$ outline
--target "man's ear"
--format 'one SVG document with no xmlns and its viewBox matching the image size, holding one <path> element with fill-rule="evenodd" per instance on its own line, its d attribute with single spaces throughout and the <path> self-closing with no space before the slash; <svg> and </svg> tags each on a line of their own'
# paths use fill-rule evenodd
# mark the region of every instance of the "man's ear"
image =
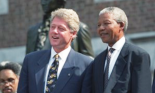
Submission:
<svg viewBox="0 0 155 93">
<path fill-rule="evenodd" d="M 124 22 L 118 22 L 120 25 L 121 30 L 123 30 L 124 32 L 125 24 Z"/>
<path fill-rule="evenodd" d="M 72 37 L 75 38 L 77 34 L 77 31 L 73 31 L 75 32 L 70 32 L 72 33 Z"/>
</svg>

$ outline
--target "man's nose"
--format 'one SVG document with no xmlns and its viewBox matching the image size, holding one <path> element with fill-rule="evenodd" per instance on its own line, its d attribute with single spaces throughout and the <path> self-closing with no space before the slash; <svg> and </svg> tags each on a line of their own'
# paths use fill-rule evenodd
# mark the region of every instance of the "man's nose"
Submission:
<svg viewBox="0 0 155 93">
<path fill-rule="evenodd" d="M 58 33 L 58 31 L 57 27 L 53 29 L 54 34 L 55 33 Z"/>
<path fill-rule="evenodd" d="M 12 83 L 9 82 L 6 82 L 5 81 L 4 86 L 8 86 Z"/>
<path fill-rule="evenodd" d="M 101 29 L 105 29 L 105 26 L 103 25 L 101 25 L 97 28 Z"/>
</svg>

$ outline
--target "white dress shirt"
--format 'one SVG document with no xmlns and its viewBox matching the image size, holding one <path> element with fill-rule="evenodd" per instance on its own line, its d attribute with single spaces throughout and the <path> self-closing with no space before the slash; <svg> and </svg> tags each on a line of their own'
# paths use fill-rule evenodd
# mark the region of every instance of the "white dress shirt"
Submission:
<svg viewBox="0 0 155 93">
<path fill-rule="evenodd" d="M 69 47 L 59 53 L 58 52 L 59 57 L 58 61 L 59 59 L 59 64 L 58 68 L 57 77 L 58 78 L 63 67 L 65 63 L 69 53 L 71 49 L 71 46 L 69 46 Z M 45 80 L 44 93 L 47 93 L 45 92 L 47 81 L 47 79 L 50 67 L 54 61 L 55 60 L 54 56 L 57 54 L 54 50 L 52 46 L 51 51 L 51 55 L 46 71 Z"/>
<path fill-rule="evenodd" d="M 123 36 L 122 38 L 115 43 L 112 47 L 108 46 L 108 50 L 111 48 L 115 49 L 111 56 L 109 67 L 109 69 L 108 78 L 109 78 L 112 72 L 114 66 L 119 55 L 122 48 L 125 43 L 125 37 Z M 105 72 L 105 68 L 107 63 L 107 59 L 105 61 L 105 65 L 104 70 Z"/>
</svg>

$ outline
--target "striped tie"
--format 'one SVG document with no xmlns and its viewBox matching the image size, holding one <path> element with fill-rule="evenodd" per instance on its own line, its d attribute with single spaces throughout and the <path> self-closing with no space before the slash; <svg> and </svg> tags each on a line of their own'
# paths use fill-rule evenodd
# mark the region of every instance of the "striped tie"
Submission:
<svg viewBox="0 0 155 93">
<path fill-rule="evenodd" d="M 105 69 L 104 78 L 104 90 L 107 85 L 108 81 L 109 68 L 109 65 L 111 57 L 112 54 L 115 49 L 111 48 L 110 48 L 108 52 L 107 59 L 107 64 Z"/>
</svg>

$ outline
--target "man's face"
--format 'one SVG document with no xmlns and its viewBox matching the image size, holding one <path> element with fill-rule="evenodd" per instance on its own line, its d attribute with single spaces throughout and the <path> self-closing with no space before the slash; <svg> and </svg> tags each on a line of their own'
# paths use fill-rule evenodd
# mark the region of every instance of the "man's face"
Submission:
<svg viewBox="0 0 155 93">
<path fill-rule="evenodd" d="M 115 21 L 117 20 L 114 20 L 114 15 L 107 13 L 103 13 L 105 14 L 102 14 L 99 16 L 98 25 L 97 31 L 103 42 L 108 44 L 109 46 L 113 46 L 113 44 L 114 44 L 124 35 L 123 32 L 123 28 L 125 27 L 121 27 L 123 26 L 119 23 Z"/>
<path fill-rule="evenodd" d="M 71 31 L 67 24 L 65 20 L 61 19 L 62 18 L 55 17 L 52 21 L 50 27 L 49 36 L 50 42 L 52 46 L 57 53 L 60 52 L 68 47 L 71 43 L 72 39 L 76 36 L 76 32 L 69 32 Z"/>
<path fill-rule="evenodd" d="M 8 69 L 3 69 L 5 70 L 1 70 L 0 73 L 0 89 L 2 93 L 16 93 L 19 80 L 19 77 L 15 74 L 14 73 L 12 70 Z"/>
<path fill-rule="evenodd" d="M 41 0 L 42 7 L 45 14 L 47 13 L 51 13 L 50 12 L 59 8 L 63 8 L 61 7 L 64 6 L 65 2 L 64 4 L 64 0 Z"/>
</svg>

